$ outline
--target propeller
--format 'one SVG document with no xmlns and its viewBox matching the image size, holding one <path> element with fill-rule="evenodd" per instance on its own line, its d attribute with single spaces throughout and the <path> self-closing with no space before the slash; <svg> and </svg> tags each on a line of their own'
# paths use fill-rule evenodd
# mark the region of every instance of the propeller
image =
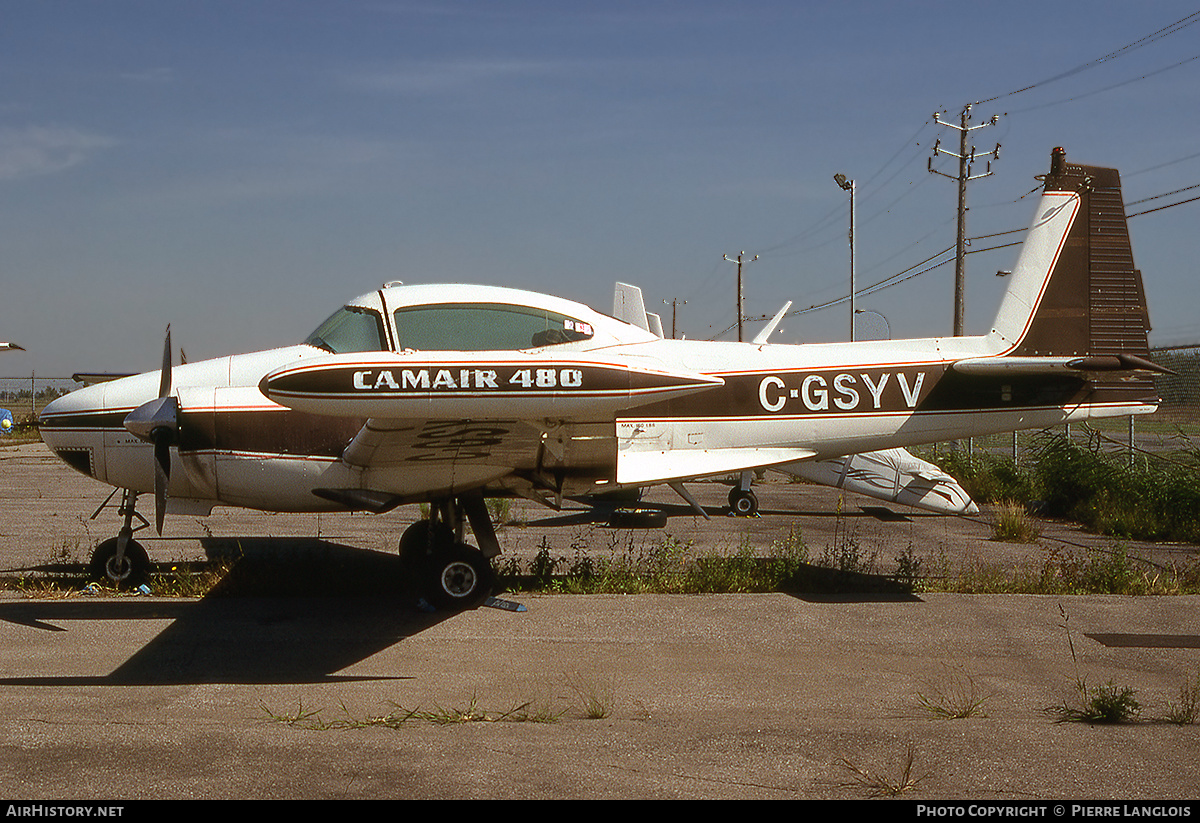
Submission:
<svg viewBox="0 0 1200 823">
<path fill-rule="evenodd" d="M 170 447 L 175 441 L 178 430 L 178 400 L 170 395 L 172 380 L 172 363 L 170 326 L 167 325 L 158 397 L 136 408 L 125 417 L 124 426 L 133 435 L 153 445 L 155 477 L 156 530 L 161 535 L 166 506 L 167 490 L 171 470 Z"/>
</svg>

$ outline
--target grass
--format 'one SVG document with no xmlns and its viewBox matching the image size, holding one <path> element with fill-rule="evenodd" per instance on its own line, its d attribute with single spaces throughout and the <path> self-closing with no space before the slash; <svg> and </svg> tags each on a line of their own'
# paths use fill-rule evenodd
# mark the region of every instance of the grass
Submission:
<svg viewBox="0 0 1200 823">
<path fill-rule="evenodd" d="M 1100 686 L 1089 686 L 1085 676 L 1081 674 L 1066 611 L 1060 604 L 1060 614 L 1063 620 L 1062 627 L 1065 631 L 1075 672 L 1074 684 L 1075 702 L 1058 704 L 1049 707 L 1045 710 L 1060 722 L 1083 722 L 1093 724 L 1119 724 L 1136 720 L 1141 713 L 1141 706 L 1133 689 L 1127 686 L 1117 686 L 1111 680 Z"/>
<path fill-rule="evenodd" d="M 381 727 L 397 729 L 413 723 L 423 723 L 437 725 L 458 725 L 472 723 L 495 723 L 510 722 L 533 723 L 557 723 L 566 712 L 566 708 L 552 708 L 549 701 L 528 701 L 500 710 L 484 710 L 474 694 L 466 706 L 436 707 L 432 709 L 406 708 L 396 703 L 388 703 L 393 708 L 385 714 L 354 718 L 343 704 L 341 708 L 342 716 L 332 719 L 325 719 L 323 709 L 305 709 L 302 700 L 295 712 L 276 712 L 263 705 L 262 709 L 270 721 L 312 731 L 324 731 Z"/>
<path fill-rule="evenodd" d="M 1064 703 L 1050 707 L 1047 712 L 1057 717 L 1058 722 L 1082 722 L 1094 724 L 1119 724 L 1136 720 L 1141 711 L 1141 706 L 1135 696 L 1136 692 L 1131 687 L 1114 685 L 1111 681 L 1100 686 L 1088 686 L 1085 682 L 1081 681 L 1076 683 L 1077 695 L 1077 702 L 1073 704 Z"/>
<path fill-rule="evenodd" d="M 1032 543 L 1040 536 L 1041 532 L 1036 523 L 1029 515 L 1023 503 L 1011 500 L 1000 501 L 996 506 L 992 525 L 993 539 L 1004 542 L 1027 543 Z"/>
<path fill-rule="evenodd" d="M 1167 722 L 1179 725 L 1193 725 L 1200 716 L 1200 673 L 1185 679 L 1178 692 L 1178 702 L 1169 702 L 1166 713 L 1163 718 Z"/>
<path fill-rule="evenodd" d="M 691 544 L 667 534 L 657 541 L 637 541 L 633 533 L 607 532 L 607 545 L 597 557 L 588 551 L 586 539 L 579 535 L 572 541 L 570 553 L 556 552 L 548 538 L 543 538 L 532 561 L 526 563 L 517 558 L 509 558 L 499 564 L 497 571 L 501 586 L 510 591 L 584 594 L 605 593 L 720 593 L 780 591 L 798 576 L 808 561 L 807 549 L 794 527 L 787 537 L 774 543 L 761 554 L 746 538 L 733 555 L 710 554 L 694 558 Z"/>
<path fill-rule="evenodd" d="M 939 457 L 939 465 L 956 478 L 978 503 L 1012 502 L 1038 506 L 1042 515 L 1071 519 L 1099 533 L 1138 540 L 1200 542 L 1200 452 L 1189 446 L 1170 454 L 1143 455 L 1131 464 L 1126 457 L 1101 452 L 1099 436 L 1086 447 L 1056 432 L 1047 431 L 1035 436 L 1033 447 L 1020 465 L 1009 458 L 987 453 L 967 454 L 960 450 Z"/>
<path fill-rule="evenodd" d="M 1200 568 L 1194 563 L 1177 567 L 1155 567 L 1130 554 L 1125 544 L 1117 543 L 1112 548 L 1078 551 L 1056 548 L 1044 549 L 1040 560 L 1031 560 L 1014 567 L 1007 567 L 976 561 L 957 571 L 946 570 L 941 576 L 922 579 L 920 590 L 973 594 L 1023 594 L 1080 595 L 1084 594 L 1175 595 L 1200 593 Z"/>
<path fill-rule="evenodd" d="M 697 554 L 691 544 L 668 534 L 649 539 L 641 533 L 607 530 L 578 531 L 563 550 L 544 536 L 532 560 L 506 556 L 496 563 L 498 591 L 581 594 L 648 593 L 671 594 L 797 592 L 824 593 L 874 592 L 901 593 L 940 591 L 956 593 L 1177 595 L 1200 592 L 1200 562 L 1176 567 L 1154 566 L 1131 554 L 1123 543 L 1096 550 L 1043 548 L 1040 558 L 1002 567 L 977 560 L 953 570 L 946 558 L 917 557 L 911 543 L 886 566 L 879 550 L 865 551 L 852 528 L 838 531 L 839 543 L 825 547 L 817 557 L 813 557 L 795 524 L 785 536 L 761 548 L 746 535 L 733 552 Z M 204 597 L 225 580 L 238 561 L 232 559 L 222 562 L 155 564 L 148 586 L 156 597 Z M 46 564 L 63 569 L 47 575 L 25 575 L 0 579 L 0 587 L 41 598 L 74 596 L 90 584 L 76 548 L 64 547 Z M 242 569 L 241 585 L 252 592 L 267 581 Z M 590 547 L 598 534 L 605 542 L 598 552 Z M 266 579 L 278 580 L 278 570 L 272 567 Z M 227 584 L 220 590 L 236 594 Z"/>
<path fill-rule="evenodd" d="M 917 694 L 918 707 L 925 713 L 936 719 L 964 719 L 976 717 L 986 717 L 985 705 L 995 694 L 982 691 L 976 679 L 962 672 L 953 672 L 948 680 L 926 684 L 925 689 Z"/>
<path fill-rule="evenodd" d="M 915 761 L 914 745 L 909 741 L 905 755 L 901 762 L 898 774 L 894 775 L 868 770 L 844 758 L 838 762 L 850 777 L 849 781 L 841 784 L 844 788 L 858 789 L 866 796 L 873 798 L 896 797 L 915 789 L 920 782 L 927 778 L 928 774 L 918 776 L 914 773 Z"/>
<path fill-rule="evenodd" d="M 614 689 L 610 682 L 598 683 L 577 674 L 566 679 L 566 684 L 569 690 L 575 695 L 576 703 L 585 719 L 603 719 L 608 717 L 612 714 L 614 706 Z"/>
<path fill-rule="evenodd" d="M 180 563 L 172 564 L 165 574 L 156 575 L 153 580 L 153 592 L 155 596 L 172 597 L 202 597 L 209 593 L 231 571 L 233 564 L 227 560 L 214 563 L 194 564 L 199 567 L 194 569 L 193 564 Z"/>
</svg>

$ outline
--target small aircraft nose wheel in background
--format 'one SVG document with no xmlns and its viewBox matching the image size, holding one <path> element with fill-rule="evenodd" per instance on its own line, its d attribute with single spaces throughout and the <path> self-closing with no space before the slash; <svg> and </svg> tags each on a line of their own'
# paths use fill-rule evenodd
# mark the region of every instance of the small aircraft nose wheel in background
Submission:
<svg viewBox="0 0 1200 823">
<path fill-rule="evenodd" d="M 759 505 L 756 495 L 751 491 L 734 488 L 729 495 L 729 507 L 734 514 L 741 517 L 747 517 L 755 515 L 758 511 Z"/>
<path fill-rule="evenodd" d="M 123 559 L 118 564 L 116 555 L 119 538 L 115 537 L 101 542 L 93 551 L 89 564 L 89 574 L 96 581 L 118 588 L 133 588 L 145 582 L 149 572 L 150 562 L 146 550 L 137 542 L 131 539 L 126 542 Z"/>
</svg>

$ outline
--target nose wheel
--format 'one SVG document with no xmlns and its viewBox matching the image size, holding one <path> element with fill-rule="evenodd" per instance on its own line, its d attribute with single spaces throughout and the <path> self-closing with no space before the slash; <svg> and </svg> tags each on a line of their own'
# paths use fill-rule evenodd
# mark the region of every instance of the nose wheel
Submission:
<svg viewBox="0 0 1200 823">
<path fill-rule="evenodd" d="M 134 588 L 145 583 L 148 576 L 150 565 L 148 554 L 141 544 L 127 537 L 122 552 L 120 544 L 122 537 L 115 537 L 100 543 L 93 552 L 89 564 L 89 575 L 93 580 L 115 588 Z"/>
<path fill-rule="evenodd" d="M 131 537 L 134 532 L 150 525 L 135 509 L 138 492 L 125 489 L 118 511 L 125 521 L 117 536 L 103 541 L 94 549 L 89 562 L 89 575 L 96 582 L 115 588 L 135 588 L 145 583 L 149 576 L 150 562 L 145 548 Z M 95 519 L 111 500 L 111 494 L 90 518 Z M 133 525 L 134 518 L 141 522 L 137 527 Z"/>
</svg>

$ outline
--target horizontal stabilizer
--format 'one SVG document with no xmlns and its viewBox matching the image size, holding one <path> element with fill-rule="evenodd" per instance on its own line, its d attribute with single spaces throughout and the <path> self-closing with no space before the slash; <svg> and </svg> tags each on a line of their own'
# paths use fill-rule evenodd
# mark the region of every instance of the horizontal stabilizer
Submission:
<svg viewBox="0 0 1200 823">
<path fill-rule="evenodd" d="M 952 364 L 953 370 L 965 374 L 992 376 L 1048 375 L 1072 373 L 1150 372 L 1164 374 L 1176 373 L 1137 355 L 1121 353 L 1113 355 L 1096 355 L 1080 357 L 1047 357 L 1025 356 L 972 358 L 958 361 Z"/>
</svg>

